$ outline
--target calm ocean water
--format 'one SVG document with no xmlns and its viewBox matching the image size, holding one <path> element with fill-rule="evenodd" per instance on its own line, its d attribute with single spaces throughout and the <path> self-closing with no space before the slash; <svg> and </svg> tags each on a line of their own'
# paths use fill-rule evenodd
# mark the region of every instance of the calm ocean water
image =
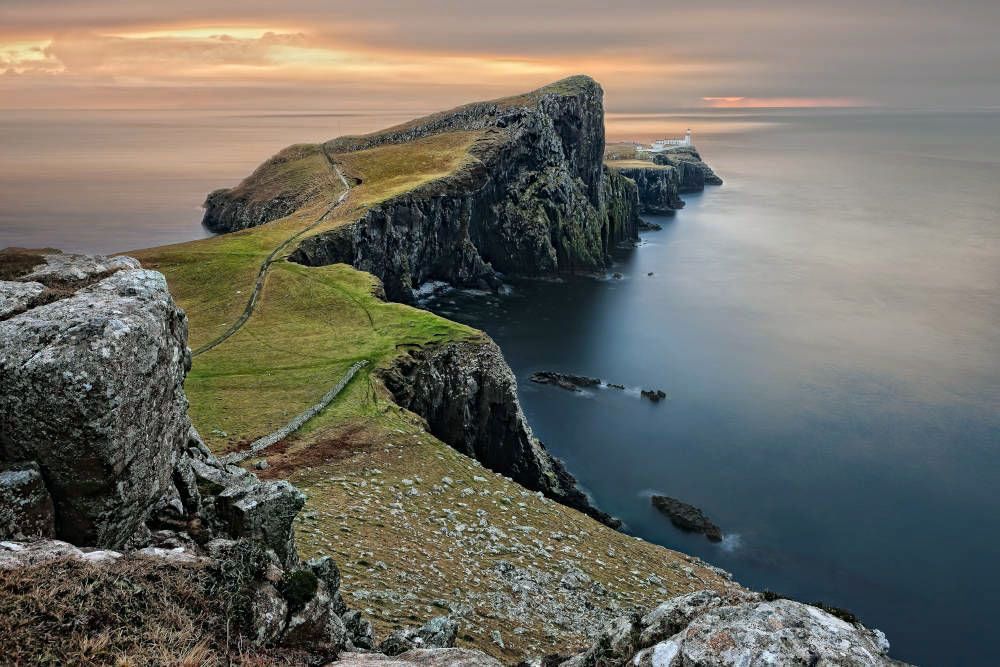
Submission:
<svg viewBox="0 0 1000 667">
<path fill-rule="evenodd" d="M 611 116 L 608 138 L 649 137 L 694 127 L 696 144 L 727 184 L 687 198 L 688 207 L 617 258 L 622 280 L 581 278 L 556 282 L 514 281 L 510 297 L 451 292 L 431 304 L 437 311 L 487 330 L 500 344 L 519 378 L 523 405 L 536 432 L 591 492 L 601 507 L 623 518 L 637 536 L 695 554 L 731 571 L 745 584 L 846 607 L 889 635 L 895 656 L 924 664 L 985 664 L 996 655 L 995 611 L 1000 607 L 1000 495 L 1000 115 L 863 112 Z M 235 183 L 264 158 L 289 143 L 318 140 L 404 121 L 404 116 L 114 112 L 58 113 L 0 113 L 0 244 L 112 252 L 202 236 L 199 205 L 209 189 Z M 721 546 L 676 530 L 651 508 L 648 497 L 655 490 L 701 506 L 728 534 Z M 598 390 L 576 395 L 526 381 L 535 369 L 590 374 L 627 385 L 630 391 Z M 639 387 L 663 388 L 670 400 L 654 406 L 636 395 Z"/>
</svg>

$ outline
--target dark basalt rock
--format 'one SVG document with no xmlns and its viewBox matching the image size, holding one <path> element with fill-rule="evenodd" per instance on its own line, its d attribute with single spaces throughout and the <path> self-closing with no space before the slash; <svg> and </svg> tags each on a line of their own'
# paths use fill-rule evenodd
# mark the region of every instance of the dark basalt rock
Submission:
<svg viewBox="0 0 1000 667">
<path fill-rule="evenodd" d="M 669 518 L 674 525 L 684 531 L 703 533 L 710 541 L 717 542 L 722 541 L 722 533 L 720 528 L 715 524 L 698 508 L 673 498 L 659 495 L 652 495 L 651 500 L 654 507 Z"/>
<path fill-rule="evenodd" d="M 578 487 L 575 479 L 532 433 L 520 406 L 515 377 L 496 344 L 485 336 L 480 340 L 451 343 L 427 349 L 415 350 L 399 359 L 380 376 L 397 404 L 423 417 L 431 433 L 455 449 L 477 460 L 491 470 L 509 477 L 529 489 L 541 492 L 553 500 L 581 511 L 611 527 L 620 528 L 621 522 L 596 508 Z"/>
<path fill-rule="evenodd" d="M 530 376 L 530 380 L 535 383 L 557 386 L 568 391 L 579 392 L 581 387 L 589 387 L 601 385 L 601 380 L 598 378 L 548 371 L 539 371 L 534 373 Z"/>
<path fill-rule="evenodd" d="M 635 182 L 603 166 L 604 134 L 603 89 L 589 77 L 573 77 L 517 98 L 471 104 L 365 137 L 343 137 L 323 146 L 329 155 L 410 141 L 446 131 L 483 130 L 483 134 L 469 149 L 475 159 L 455 173 L 371 207 L 359 221 L 302 240 L 289 259 L 312 266 L 344 262 L 381 278 L 388 298 L 411 303 L 414 288 L 432 279 L 475 288 L 500 289 L 500 274 L 533 276 L 602 270 L 608 266 L 610 250 L 618 243 L 638 238 L 638 191 Z M 289 213 L 289 205 L 283 200 L 269 203 L 257 183 L 265 181 L 267 163 L 236 189 L 213 192 L 206 202 L 205 224 L 218 231 L 243 229 Z"/>
<path fill-rule="evenodd" d="M 657 390 L 649 389 L 647 390 L 641 390 L 641 396 L 655 403 L 657 403 L 666 398 L 666 393 L 661 390 Z"/>
<path fill-rule="evenodd" d="M 679 196 L 681 189 L 681 179 L 677 170 L 672 167 L 665 167 L 649 163 L 649 167 L 613 167 L 619 174 L 630 179 L 636 183 L 640 213 L 645 213 L 653 215 L 672 215 L 678 210 L 684 207 L 685 203 Z M 640 223 L 640 229 L 644 229 L 645 223 Z"/>
<path fill-rule="evenodd" d="M 723 182 L 703 160 L 697 150 L 693 147 L 676 147 L 654 156 L 653 160 L 654 164 L 671 167 L 677 171 L 678 181 L 678 189 L 679 193 L 698 192 L 703 190 L 705 185 L 722 185 Z"/>
</svg>

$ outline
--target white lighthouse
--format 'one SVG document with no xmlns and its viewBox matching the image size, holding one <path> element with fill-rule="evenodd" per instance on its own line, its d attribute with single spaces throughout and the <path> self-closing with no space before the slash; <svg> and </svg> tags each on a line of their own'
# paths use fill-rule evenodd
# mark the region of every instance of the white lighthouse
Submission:
<svg viewBox="0 0 1000 667">
<path fill-rule="evenodd" d="M 639 145 L 636 149 L 638 152 L 655 153 L 660 153 L 665 151 L 670 148 L 679 147 L 688 147 L 692 146 L 692 133 L 690 127 L 686 131 L 684 138 L 680 139 L 662 139 L 654 141 L 651 146 L 647 147 Z"/>
</svg>

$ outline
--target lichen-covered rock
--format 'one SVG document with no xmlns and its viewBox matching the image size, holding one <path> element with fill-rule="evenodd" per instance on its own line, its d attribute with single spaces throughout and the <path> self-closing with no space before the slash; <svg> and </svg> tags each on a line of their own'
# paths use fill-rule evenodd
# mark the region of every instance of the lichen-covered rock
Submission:
<svg viewBox="0 0 1000 667">
<path fill-rule="evenodd" d="M 337 613 L 332 602 L 332 596 L 322 584 L 311 599 L 300 609 L 290 614 L 282 643 L 289 646 L 314 647 L 325 647 L 330 650 L 337 651 L 343 649 L 348 638 L 348 633 L 341 618 Z"/>
<path fill-rule="evenodd" d="M 238 485 L 227 488 L 218 495 L 215 502 L 215 510 L 227 526 L 229 535 L 238 538 L 248 538 L 261 543 L 274 552 L 285 567 L 295 565 L 298 559 L 294 541 L 292 522 L 305 503 L 306 496 L 288 482 L 282 480 L 264 482 L 248 485 Z"/>
<path fill-rule="evenodd" d="M 485 336 L 479 340 L 457 342 L 418 351 L 397 359 L 393 366 L 382 374 L 383 382 L 399 405 L 423 417 L 434 435 L 457 450 L 477 460 L 489 469 L 509 477 L 527 488 L 541 492 L 557 501 L 580 510 L 613 527 L 620 525 L 615 519 L 595 508 L 560 461 L 552 457 L 533 435 L 520 406 L 515 377 L 496 344 Z"/>
<path fill-rule="evenodd" d="M 562 667 L 609 667 L 627 664 L 643 667 L 682 667 L 792 665 L 881 666 L 902 665 L 888 656 L 889 645 L 882 632 L 844 621 L 816 607 L 785 599 L 769 602 L 752 593 L 734 591 L 724 597 L 713 591 L 698 591 L 666 602 L 642 617 L 624 617 L 601 630 L 590 649 L 561 663 Z"/>
<path fill-rule="evenodd" d="M 118 559 L 122 557 L 122 553 L 113 550 L 83 549 L 59 540 L 42 539 L 28 542 L 6 541 L 0 542 L 0 569 L 14 569 L 38 565 L 48 561 L 68 558 L 82 560 L 93 563 L 99 563 Z"/>
<path fill-rule="evenodd" d="M 186 346 L 187 322 L 183 312 L 174 304 L 161 273 L 131 268 L 110 275 L 58 301 L 33 308 L 0 323 L 0 460 L 36 460 L 42 472 L 56 508 L 56 535 L 77 544 L 120 547 L 135 533 L 154 504 L 169 491 L 173 469 L 190 428 L 182 385 L 190 357 Z M 135 263 L 116 258 L 115 262 L 80 265 L 61 259 L 31 274 L 44 281 L 52 274 L 59 280 L 87 280 L 88 271 Z"/>
<path fill-rule="evenodd" d="M 20 463 L 0 463 L 0 539 L 9 540 L 22 540 L 32 538 L 51 538 L 55 536 L 54 513 L 52 501 L 36 462 L 22 462 Z"/>
<path fill-rule="evenodd" d="M 369 650 L 373 648 L 374 644 L 374 634 L 371 622 L 362 616 L 361 611 L 353 610 L 342 614 L 341 619 L 345 627 L 351 646 L 361 649 Z"/>
<path fill-rule="evenodd" d="M 408 628 L 397 629 L 379 644 L 378 650 L 387 655 L 399 655 L 416 648 L 453 648 L 457 636 L 458 628 L 458 623 L 446 616 L 432 618 L 424 625 L 418 629 Z"/>
<path fill-rule="evenodd" d="M 288 611 L 288 604 L 277 589 L 272 583 L 265 581 L 257 585 L 252 595 L 250 611 L 252 622 L 253 640 L 260 645 L 269 645 L 275 643 L 281 636 L 285 629 Z"/>
<path fill-rule="evenodd" d="M 45 286 L 37 282 L 0 281 L 0 320 L 6 319 L 37 305 L 39 299 L 45 291 Z"/>
<path fill-rule="evenodd" d="M 441 649 L 412 649 L 394 656 L 376 653 L 343 653 L 337 663 L 346 667 L 366 667 L 370 666 L 381 667 L 502 667 L 502 663 L 486 654 L 473 650 L 453 648 Z"/>
<path fill-rule="evenodd" d="M 894 663 L 887 656 L 889 645 L 881 633 L 850 624 L 815 607 L 789 600 L 778 600 L 711 609 L 694 619 L 683 632 L 668 641 L 677 647 L 677 655 L 670 665 L 750 665 L 779 663 L 789 665 L 889 665 Z"/>
<path fill-rule="evenodd" d="M 51 253 L 43 256 L 45 263 L 36 267 L 29 273 L 19 278 L 25 281 L 34 281 L 51 287 L 60 286 L 79 286 L 107 276 L 119 271 L 139 269 L 141 264 L 134 258 L 126 256 L 116 256 L 112 257 L 63 253 Z"/>
<path fill-rule="evenodd" d="M 692 619 L 710 609 L 724 604 L 724 598 L 714 591 L 702 590 L 676 597 L 661 604 L 641 618 L 638 646 L 642 648 L 649 647 L 679 632 L 689 625 Z"/>
</svg>

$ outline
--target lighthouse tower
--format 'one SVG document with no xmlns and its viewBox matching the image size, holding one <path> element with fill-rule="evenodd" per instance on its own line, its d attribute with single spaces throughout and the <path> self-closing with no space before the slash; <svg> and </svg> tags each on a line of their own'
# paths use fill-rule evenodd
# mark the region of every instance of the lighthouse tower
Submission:
<svg viewBox="0 0 1000 667">
<path fill-rule="evenodd" d="M 687 128 L 684 140 L 684 145 L 687 146 L 692 146 L 692 137 L 691 128 Z"/>
</svg>

